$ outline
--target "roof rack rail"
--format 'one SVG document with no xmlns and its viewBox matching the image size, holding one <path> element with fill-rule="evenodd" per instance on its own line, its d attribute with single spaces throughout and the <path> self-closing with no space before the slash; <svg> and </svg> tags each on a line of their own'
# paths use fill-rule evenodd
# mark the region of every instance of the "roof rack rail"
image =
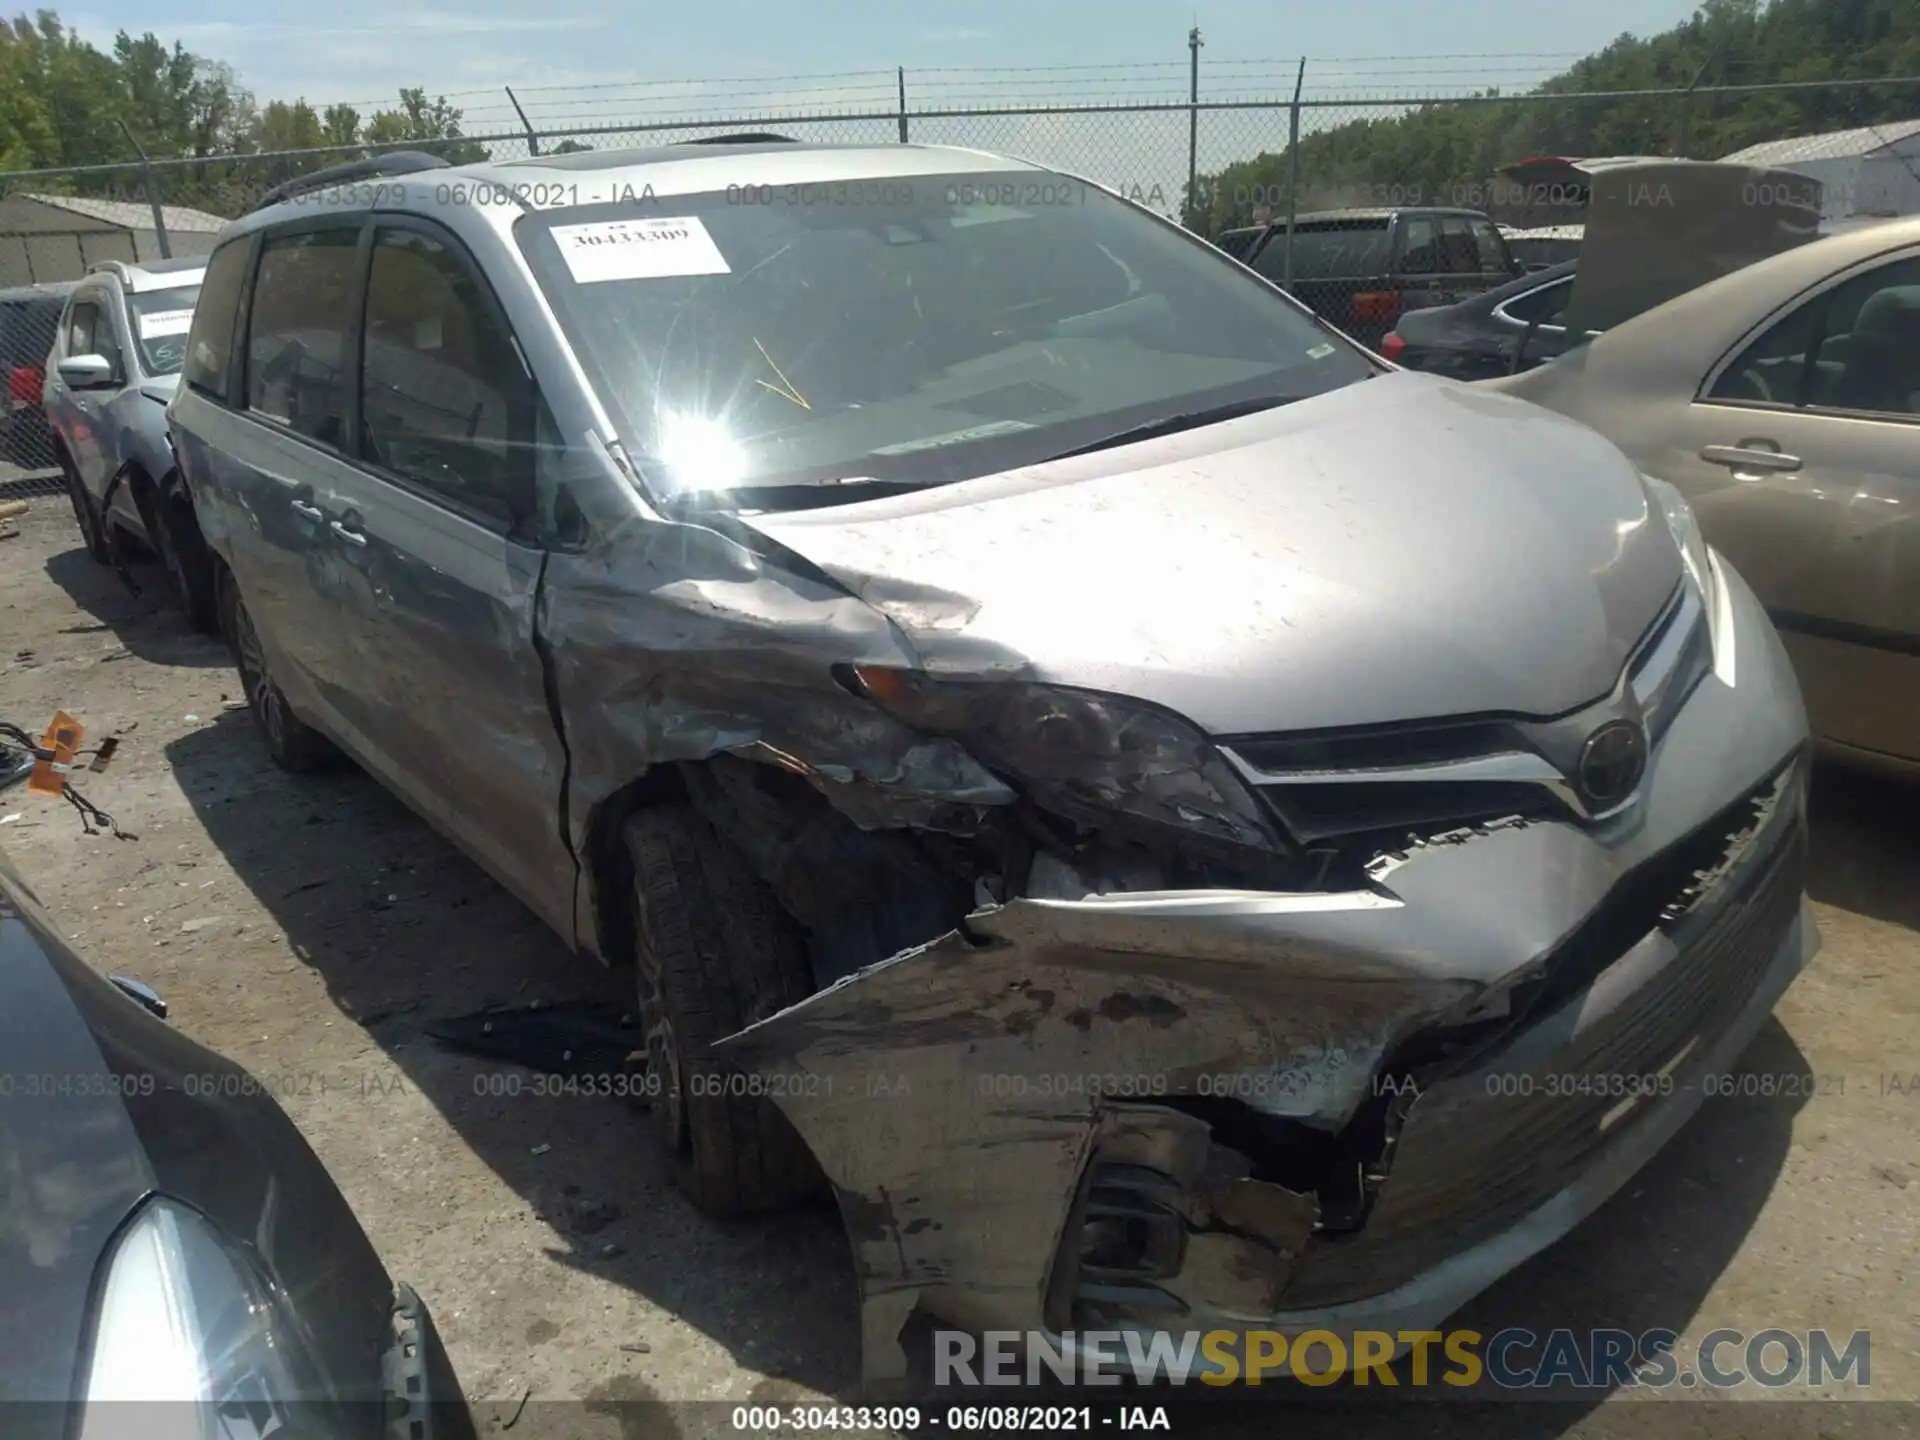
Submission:
<svg viewBox="0 0 1920 1440">
<path fill-rule="evenodd" d="M 448 168 L 449 162 L 442 158 L 422 151 L 397 151 L 327 167 L 283 182 L 267 191 L 253 209 L 260 210 L 306 192 L 373 176 L 397 176 L 431 169 Z"/>
<path fill-rule="evenodd" d="M 89 274 L 100 273 L 112 273 L 124 281 L 129 278 L 130 268 L 127 262 L 116 259 L 105 259 L 90 263 L 85 273 Z"/>
<path fill-rule="evenodd" d="M 764 143 L 800 143 L 792 137 L 766 132 L 745 132 L 699 137 L 682 143 L 692 145 L 718 145 Z"/>
</svg>

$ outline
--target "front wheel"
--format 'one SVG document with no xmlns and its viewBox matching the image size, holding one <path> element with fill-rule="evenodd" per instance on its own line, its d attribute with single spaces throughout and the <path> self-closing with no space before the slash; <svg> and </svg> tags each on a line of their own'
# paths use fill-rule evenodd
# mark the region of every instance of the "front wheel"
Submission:
<svg viewBox="0 0 1920 1440">
<path fill-rule="evenodd" d="M 231 576 L 225 576 L 218 585 L 222 626 L 242 681 L 249 709 L 277 766 L 294 773 L 319 769 L 334 760 L 338 752 L 328 739 L 295 716 L 271 676 L 254 623 Z"/>
<path fill-rule="evenodd" d="M 112 562 L 106 539 L 105 526 L 98 503 L 85 488 L 73 463 L 63 449 L 59 457 L 64 482 L 86 550 L 96 562 L 104 565 Z"/>
<path fill-rule="evenodd" d="M 642 810 L 626 823 L 625 837 L 634 872 L 639 1009 L 646 1036 L 653 1124 L 681 1187 L 702 1210 L 723 1216 L 793 1205 L 820 1192 L 825 1184 L 809 1150 L 773 1102 L 711 1057 L 713 1043 L 806 997 L 811 987 L 802 935 L 743 857 L 690 807 L 672 803 Z"/>
</svg>

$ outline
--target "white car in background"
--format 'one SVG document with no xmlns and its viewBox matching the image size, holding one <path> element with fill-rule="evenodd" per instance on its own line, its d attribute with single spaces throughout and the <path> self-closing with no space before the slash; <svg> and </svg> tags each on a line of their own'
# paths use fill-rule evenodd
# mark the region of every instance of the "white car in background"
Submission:
<svg viewBox="0 0 1920 1440">
<path fill-rule="evenodd" d="M 43 402 L 77 522 L 90 552 L 103 563 L 117 562 L 119 541 L 128 535 L 150 548 L 163 562 L 171 591 L 198 628 L 214 629 L 213 576 L 190 499 L 174 464 L 164 410 L 178 383 L 188 334 L 205 271 L 205 257 L 196 256 L 134 265 L 115 260 L 97 263 L 67 298 L 47 368 Z"/>
</svg>

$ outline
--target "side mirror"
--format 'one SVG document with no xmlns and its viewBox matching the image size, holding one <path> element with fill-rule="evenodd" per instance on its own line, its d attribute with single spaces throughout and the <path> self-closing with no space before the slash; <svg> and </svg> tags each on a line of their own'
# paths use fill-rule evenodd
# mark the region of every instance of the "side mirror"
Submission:
<svg viewBox="0 0 1920 1440">
<path fill-rule="evenodd" d="M 65 358 L 59 362 L 58 371 L 61 378 L 69 387 L 76 389 L 96 388 L 113 383 L 113 364 L 105 357 L 95 353 Z"/>
</svg>

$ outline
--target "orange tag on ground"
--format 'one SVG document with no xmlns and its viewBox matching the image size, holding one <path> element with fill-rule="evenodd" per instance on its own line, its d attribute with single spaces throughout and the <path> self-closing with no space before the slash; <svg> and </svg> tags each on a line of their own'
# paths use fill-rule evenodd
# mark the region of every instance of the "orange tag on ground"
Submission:
<svg viewBox="0 0 1920 1440">
<path fill-rule="evenodd" d="M 43 736 L 42 748 L 51 752 L 51 759 L 37 760 L 29 776 L 27 788 L 30 793 L 57 797 L 63 793 L 76 751 L 84 734 L 84 729 L 78 721 L 64 711 L 59 711 L 53 718 Z"/>
</svg>

